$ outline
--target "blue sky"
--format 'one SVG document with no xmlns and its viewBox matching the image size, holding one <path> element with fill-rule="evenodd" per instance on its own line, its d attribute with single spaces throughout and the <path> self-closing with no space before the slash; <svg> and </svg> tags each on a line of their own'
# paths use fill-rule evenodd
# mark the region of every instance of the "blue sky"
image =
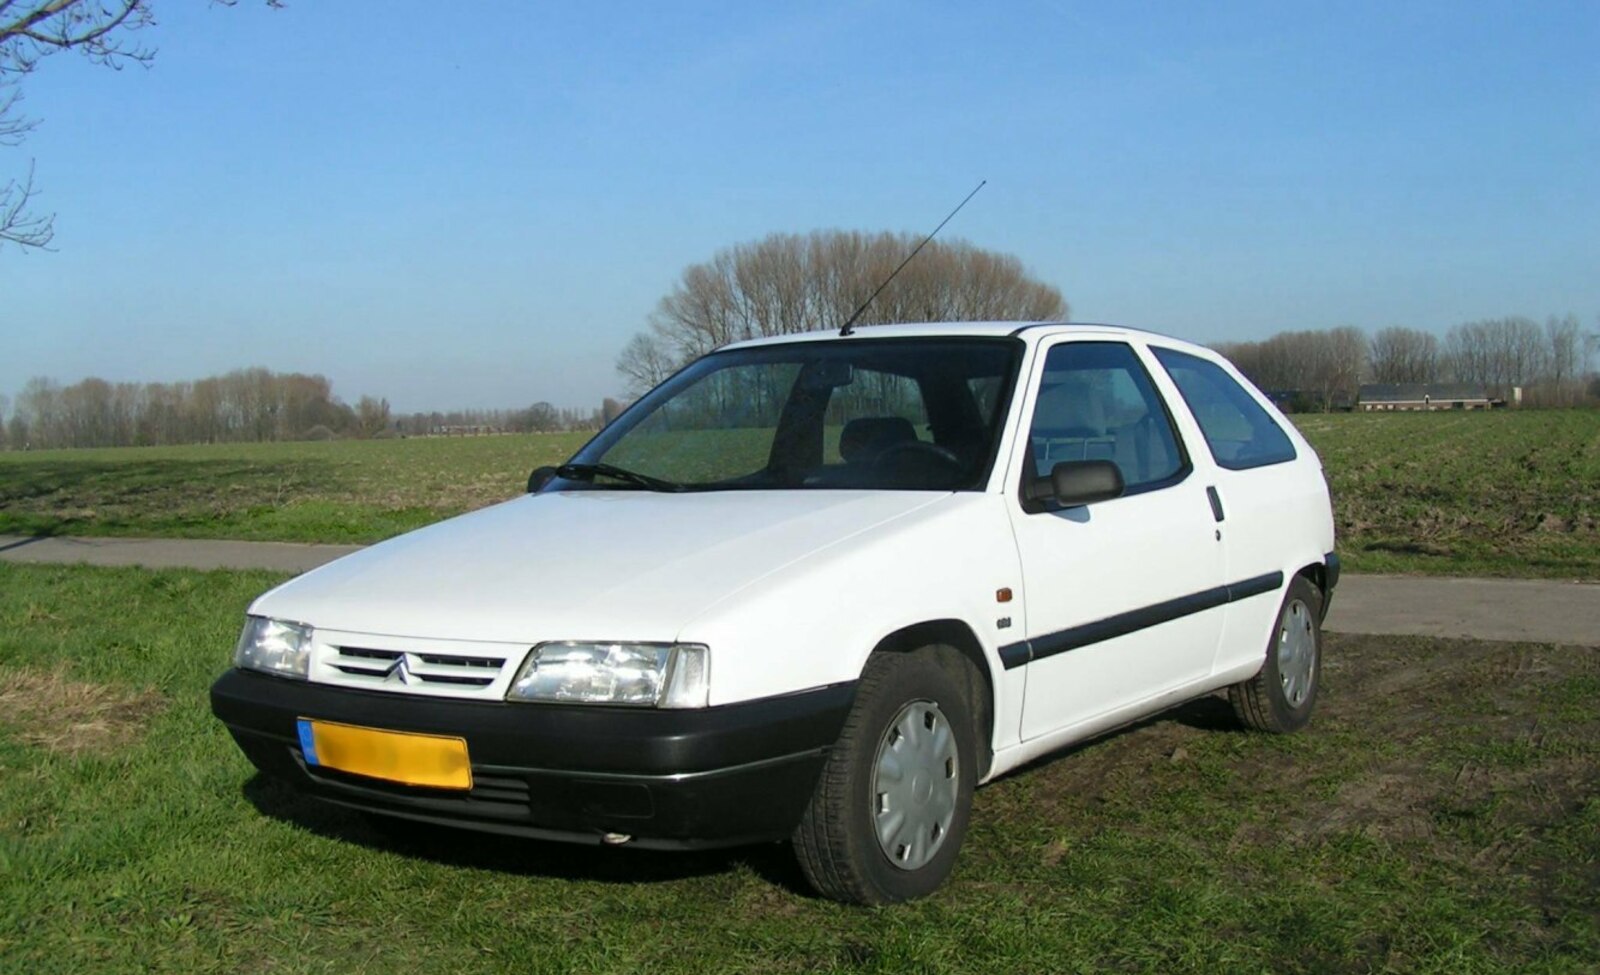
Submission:
<svg viewBox="0 0 1600 975">
<path fill-rule="evenodd" d="M 1077 320 L 1139 325 L 1202 341 L 1263 337 L 1281 329 L 1402 324 L 1438 331 L 1472 318 L 1577 313 L 1591 329 L 1600 319 L 1600 3 L 928 3 L 299 3 L 280 11 L 157 0 L 154 67 L 113 72 L 61 55 L 26 80 L 24 109 L 43 123 L 22 148 L 0 148 L 0 181 L 36 162 L 41 208 L 58 214 L 54 253 L 0 250 L 0 393 L 16 394 L 29 376 L 173 381 L 254 365 L 328 374 L 342 398 L 385 395 L 397 409 L 592 405 L 620 388 L 613 358 L 688 264 L 767 233 L 835 227 L 926 232 L 982 178 L 990 182 L 944 233 L 1017 255 L 1035 275 L 1062 288 Z"/>
</svg>

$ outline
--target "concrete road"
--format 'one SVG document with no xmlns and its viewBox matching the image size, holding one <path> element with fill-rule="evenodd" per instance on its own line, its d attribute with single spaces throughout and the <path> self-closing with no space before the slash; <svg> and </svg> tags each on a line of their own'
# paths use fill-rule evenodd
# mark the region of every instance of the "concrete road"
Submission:
<svg viewBox="0 0 1600 975">
<path fill-rule="evenodd" d="M 1558 581 L 1345 574 L 1337 588 L 1325 627 L 1330 631 L 1369 634 L 1401 634 L 1600 646 L 1600 585 Z"/>
<path fill-rule="evenodd" d="M 153 568 L 256 569 L 300 573 L 357 550 L 364 546 L 241 541 L 57 536 L 36 538 L 0 535 L 0 561 L 117 566 L 141 566 Z"/>
<path fill-rule="evenodd" d="M 1398 634 L 1600 646 L 1600 585 L 1552 581 L 1345 574 L 1337 589 L 1327 622 L 1329 631 L 1370 634 Z M 30 538 L 0 535 L 0 561 L 71 563 L 123 566 L 259 569 L 298 573 L 357 550 L 362 546 L 204 540 L 67 537 Z"/>
</svg>

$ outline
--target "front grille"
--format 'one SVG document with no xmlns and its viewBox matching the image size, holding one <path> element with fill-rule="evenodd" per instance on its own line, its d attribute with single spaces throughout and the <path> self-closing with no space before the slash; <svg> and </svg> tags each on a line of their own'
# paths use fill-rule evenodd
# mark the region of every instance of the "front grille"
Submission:
<svg viewBox="0 0 1600 975">
<path fill-rule="evenodd" d="M 443 690 L 451 688 L 468 692 L 486 688 L 495 683 L 505 669 L 508 658 L 501 656 L 442 654 L 351 646 L 331 646 L 323 663 L 341 676 L 336 682 L 355 686 L 428 687 Z"/>
</svg>

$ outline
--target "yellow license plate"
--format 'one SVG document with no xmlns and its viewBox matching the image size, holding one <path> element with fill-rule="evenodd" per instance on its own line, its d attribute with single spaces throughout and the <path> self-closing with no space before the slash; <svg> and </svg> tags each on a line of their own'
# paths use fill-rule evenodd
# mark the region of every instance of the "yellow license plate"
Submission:
<svg viewBox="0 0 1600 975">
<path fill-rule="evenodd" d="M 463 738 L 390 731 L 302 718 L 297 723 L 302 752 L 308 765 L 410 785 L 441 789 L 469 790 L 472 786 L 472 777 L 466 742 Z"/>
</svg>

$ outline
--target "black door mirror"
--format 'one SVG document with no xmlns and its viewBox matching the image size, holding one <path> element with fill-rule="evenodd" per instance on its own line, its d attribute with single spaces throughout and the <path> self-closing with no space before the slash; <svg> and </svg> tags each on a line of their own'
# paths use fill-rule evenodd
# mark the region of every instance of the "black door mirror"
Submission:
<svg viewBox="0 0 1600 975">
<path fill-rule="evenodd" d="M 557 468 L 552 466 L 542 466 L 535 469 L 530 473 L 527 484 L 527 494 L 535 493 L 557 476 Z"/>
<path fill-rule="evenodd" d="M 1052 500 L 1063 507 L 1074 507 L 1111 499 L 1121 496 L 1125 486 L 1119 467 L 1113 462 L 1105 460 L 1061 461 L 1053 467 L 1049 477 L 1037 479 L 1030 483 L 1027 494 L 1030 501 Z"/>
</svg>

